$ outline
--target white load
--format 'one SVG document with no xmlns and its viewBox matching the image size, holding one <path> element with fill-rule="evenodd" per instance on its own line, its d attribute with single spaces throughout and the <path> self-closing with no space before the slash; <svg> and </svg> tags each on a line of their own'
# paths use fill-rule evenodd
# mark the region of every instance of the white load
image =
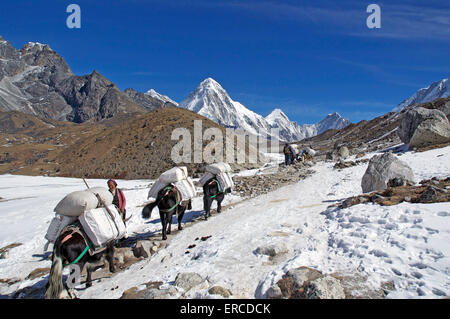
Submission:
<svg viewBox="0 0 450 319">
<path fill-rule="evenodd" d="M 109 205 L 108 208 L 114 217 L 112 218 L 105 207 L 88 210 L 78 217 L 84 231 L 96 248 L 104 246 L 112 241 L 123 238 L 126 234 L 126 227 L 115 205 Z"/>
<path fill-rule="evenodd" d="M 63 229 L 65 227 L 69 225 L 77 220 L 77 217 L 73 216 L 69 216 L 59 215 L 57 214 L 52 220 L 50 224 L 46 234 L 45 237 L 49 242 L 54 244 L 60 233 Z"/>
<path fill-rule="evenodd" d="M 204 186 L 206 182 L 213 178 L 216 178 L 220 185 L 221 191 L 226 192 L 224 191 L 230 190 L 234 188 L 234 183 L 232 179 L 231 174 L 232 170 L 229 164 L 224 162 L 219 162 L 221 163 L 216 163 L 208 165 L 205 169 L 205 173 L 199 181 L 202 186 Z"/>
<path fill-rule="evenodd" d="M 95 194 L 98 194 L 106 206 L 107 206 L 111 205 L 114 199 L 114 197 L 110 191 L 107 188 L 103 187 L 93 187 L 85 191 L 89 191 Z"/>
<path fill-rule="evenodd" d="M 197 194 L 196 189 L 191 178 L 187 177 L 187 178 L 174 183 L 175 187 L 180 191 L 181 197 L 182 202 L 185 202 L 194 198 Z"/>
<path fill-rule="evenodd" d="M 224 172 L 232 172 L 232 170 L 229 164 L 224 162 L 221 162 L 212 164 L 206 166 L 205 171 L 213 174 L 216 175 L 220 174 Z"/>
<path fill-rule="evenodd" d="M 177 182 L 187 178 L 188 176 L 187 172 L 187 168 L 183 166 L 184 167 L 175 167 L 161 174 L 159 178 L 160 182 L 168 184 Z"/>
<path fill-rule="evenodd" d="M 187 168 L 183 166 L 184 167 L 175 167 L 161 174 L 159 178 L 155 182 L 149 191 L 148 196 L 148 203 L 155 202 L 157 197 L 160 190 L 171 184 L 178 188 L 181 194 L 183 202 L 191 199 L 196 196 L 196 189 L 192 180 L 188 176 L 187 172 Z"/>
<path fill-rule="evenodd" d="M 294 156 L 299 154 L 300 153 L 299 148 L 300 147 L 296 144 L 292 144 L 291 146 L 294 152 Z"/>
<path fill-rule="evenodd" d="M 105 205 L 111 205 L 113 200 L 113 196 L 106 188 L 100 187 L 96 187 L 87 190 L 81 191 L 77 191 L 70 193 L 63 198 L 57 205 L 53 211 L 57 214 L 67 216 L 79 216 L 84 212 L 98 207 L 100 203 L 99 202 L 95 194 L 98 194 L 105 203 Z"/>
<path fill-rule="evenodd" d="M 317 152 L 312 149 L 313 148 L 307 147 L 305 150 L 305 151 L 309 156 L 314 157 L 316 153 Z"/>
<path fill-rule="evenodd" d="M 216 175 L 218 181 L 222 189 L 222 191 L 231 191 L 234 187 L 234 183 L 232 179 L 231 175 L 229 172 L 226 172 Z"/>
</svg>

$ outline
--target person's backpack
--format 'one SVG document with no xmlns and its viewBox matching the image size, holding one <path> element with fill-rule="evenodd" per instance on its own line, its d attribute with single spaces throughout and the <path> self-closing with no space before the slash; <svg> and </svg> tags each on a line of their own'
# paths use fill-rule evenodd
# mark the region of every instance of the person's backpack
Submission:
<svg viewBox="0 0 450 319">
<path fill-rule="evenodd" d="M 125 208 L 126 204 L 126 199 L 121 189 L 117 188 L 116 190 L 118 197 L 119 203 L 119 207 L 118 207 L 122 212 Z"/>
</svg>

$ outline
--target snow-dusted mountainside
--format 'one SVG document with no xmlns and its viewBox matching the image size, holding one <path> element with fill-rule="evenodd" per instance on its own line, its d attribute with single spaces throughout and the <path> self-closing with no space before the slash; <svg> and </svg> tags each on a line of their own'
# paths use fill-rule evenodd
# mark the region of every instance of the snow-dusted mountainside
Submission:
<svg viewBox="0 0 450 319">
<path fill-rule="evenodd" d="M 123 92 L 138 105 L 142 107 L 147 111 L 151 111 L 157 108 L 164 107 L 177 107 L 178 103 L 175 102 L 168 97 L 159 93 L 152 89 L 145 93 L 138 92 L 132 88 L 128 88 Z"/>
<path fill-rule="evenodd" d="M 240 103 L 232 100 L 231 98 L 222 86 L 212 78 L 207 78 L 183 101 L 178 105 L 204 116 L 221 125 L 226 127 L 241 128 L 252 134 L 272 136 L 271 129 L 275 128 L 279 128 L 279 139 L 285 141 L 296 141 L 319 134 L 329 129 L 335 128 L 340 129 L 351 123 L 348 120 L 342 117 L 337 113 L 330 114 L 317 124 L 310 124 L 300 125 L 295 122 L 290 121 L 281 109 L 276 109 L 266 117 L 264 117 L 250 110 Z"/>
<path fill-rule="evenodd" d="M 409 98 L 405 100 L 392 110 L 394 112 L 399 112 L 404 108 L 412 105 L 417 104 L 429 102 L 439 98 L 445 98 L 450 96 L 450 91 L 449 78 L 446 78 L 439 81 L 434 82 L 429 86 L 425 88 L 420 89 L 413 95 Z"/>
<path fill-rule="evenodd" d="M 223 87 L 212 78 L 207 78 L 199 84 L 199 85 L 186 99 L 181 102 L 179 106 L 190 110 L 208 118 L 217 123 L 225 127 L 236 128 L 241 128 L 250 133 L 255 135 L 264 134 L 270 135 L 270 125 L 262 116 L 248 109 L 240 103 L 233 101 Z"/>
<path fill-rule="evenodd" d="M 153 89 L 150 89 L 144 94 L 150 96 L 155 99 L 162 101 L 165 103 L 170 104 L 174 104 L 172 105 L 178 106 L 178 103 L 169 98 L 168 96 L 160 94 Z"/>
<path fill-rule="evenodd" d="M 348 119 L 344 118 L 336 112 L 328 115 L 318 123 L 314 124 L 308 124 L 300 125 L 295 122 L 289 120 L 289 118 L 285 115 L 281 109 L 276 109 L 265 118 L 270 124 L 273 127 L 278 127 L 280 130 L 280 139 L 287 141 L 297 141 L 314 136 L 318 135 L 330 129 L 342 129 L 351 123 Z"/>
</svg>

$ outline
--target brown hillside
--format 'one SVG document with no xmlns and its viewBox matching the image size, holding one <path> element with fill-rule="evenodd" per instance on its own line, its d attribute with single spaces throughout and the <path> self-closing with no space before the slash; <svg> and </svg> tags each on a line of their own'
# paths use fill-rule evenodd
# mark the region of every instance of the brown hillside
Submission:
<svg viewBox="0 0 450 319">
<path fill-rule="evenodd" d="M 11 173 L 31 175 L 40 175 L 103 178 L 123 178 L 127 179 L 150 178 L 156 178 L 164 171 L 177 165 L 171 160 L 172 147 L 179 141 L 171 141 L 171 135 L 173 130 L 180 127 L 187 128 L 193 137 L 194 120 L 202 120 L 203 131 L 210 127 L 220 128 L 225 136 L 225 129 L 211 121 L 197 114 L 187 110 L 173 107 L 158 109 L 149 113 L 137 115 L 130 119 L 128 115 L 122 117 L 123 121 L 118 118 L 109 120 L 95 124 L 80 124 L 53 122 L 51 127 L 44 124 L 39 126 L 40 130 L 33 130 L 12 134 L 0 134 L 3 141 L 0 151 L 0 173 Z M 195 175 L 203 170 L 204 164 L 179 164 L 187 166 L 190 173 Z M 254 168 L 254 163 L 242 166 L 234 165 L 234 169 Z M 205 141 L 203 147 L 210 142 Z"/>
</svg>

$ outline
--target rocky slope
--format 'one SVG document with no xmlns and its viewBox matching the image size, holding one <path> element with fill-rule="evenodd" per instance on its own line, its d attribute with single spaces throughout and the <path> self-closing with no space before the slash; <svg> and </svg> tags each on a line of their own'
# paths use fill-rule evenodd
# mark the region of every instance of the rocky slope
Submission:
<svg viewBox="0 0 450 319">
<path fill-rule="evenodd" d="M 176 104 L 167 100 L 168 98 L 153 91 L 147 94 L 139 93 L 133 90 L 123 92 L 113 83 L 94 70 L 91 74 L 83 76 L 74 75 L 64 59 L 47 45 L 31 42 L 26 44 L 19 50 L 15 49 L 11 44 L 0 37 L 0 111 L 18 111 L 39 116 L 50 119 L 71 121 L 77 123 L 83 123 L 89 121 L 98 121 L 112 117 L 118 114 L 141 113 L 163 106 L 172 106 Z"/>
<path fill-rule="evenodd" d="M 429 109 L 437 109 L 442 111 L 448 118 L 450 115 L 450 97 L 443 99 L 437 99 L 433 101 L 421 104 L 416 104 L 406 107 L 399 112 L 391 112 L 368 121 L 364 120 L 358 123 L 354 123 L 340 130 L 329 130 L 319 135 L 303 140 L 298 143 L 300 149 L 310 146 L 318 152 L 317 157 L 324 158 L 340 146 L 345 145 L 350 151 L 350 155 L 374 151 L 382 148 L 386 148 L 403 143 L 397 133 L 402 118 L 406 112 L 412 108 L 423 107 Z"/>
</svg>

